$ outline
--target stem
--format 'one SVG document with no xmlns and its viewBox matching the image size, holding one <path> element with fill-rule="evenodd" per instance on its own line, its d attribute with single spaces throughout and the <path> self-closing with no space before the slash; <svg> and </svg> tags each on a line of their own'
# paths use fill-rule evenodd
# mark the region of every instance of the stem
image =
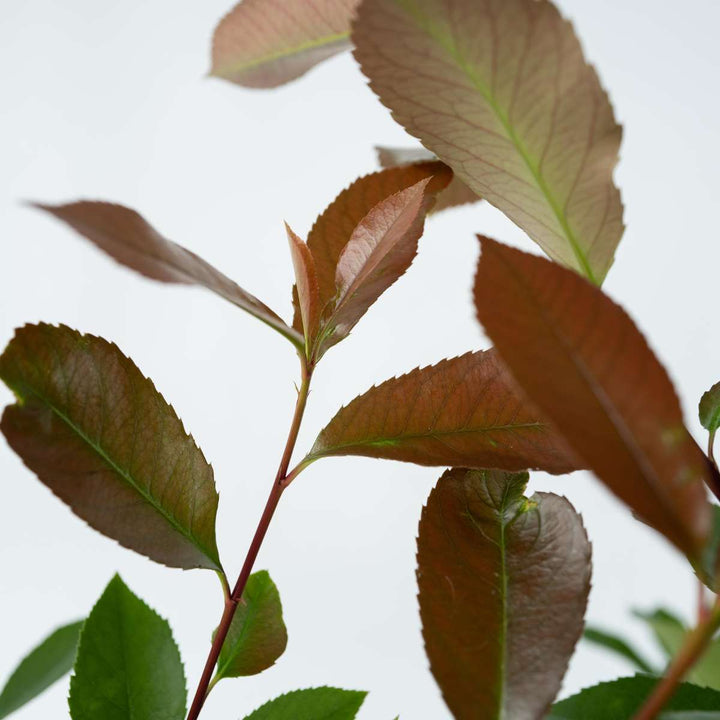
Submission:
<svg viewBox="0 0 720 720">
<path fill-rule="evenodd" d="M 648 699 L 632 720 L 653 720 L 660 713 L 676 691 L 677 687 L 684 677 L 701 656 L 715 633 L 720 627 L 720 598 L 718 598 L 712 610 L 704 621 L 697 625 L 693 631 L 689 634 L 679 652 L 669 667 L 664 677 L 657 685 Z"/>
<path fill-rule="evenodd" d="M 273 516 L 285 488 L 288 469 L 297 438 L 308 397 L 312 371 L 303 358 L 302 363 L 302 384 L 298 391 L 298 396 L 294 414 L 283 454 L 264 509 L 234 588 L 226 600 L 223 614 L 219 624 L 192 704 L 186 720 L 197 720 L 210 689 L 214 684 L 212 676 L 220 654 L 222 646 L 228 633 L 238 605 Z M 302 470 L 302 463 L 293 473 L 293 477 Z"/>
</svg>

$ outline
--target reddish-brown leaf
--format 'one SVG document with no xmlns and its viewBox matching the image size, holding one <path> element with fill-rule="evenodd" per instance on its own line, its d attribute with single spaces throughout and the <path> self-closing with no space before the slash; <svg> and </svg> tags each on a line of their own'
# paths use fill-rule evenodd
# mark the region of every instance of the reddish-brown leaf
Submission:
<svg viewBox="0 0 720 720">
<path fill-rule="evenodd" d="M 243 86 L 258 88 L 271 88 L 288 82 L 299 77 L 317 64 L 350 47 L 349 33 L 351 19 L 358 0 L 243 0 L 222 19 L 215 31 L 213 41 L 211 74 Z"/>
<path fill-rule="evenodd" d="M 288 236 L 296 280 L 296 289 L 307 350 L 316 336 L 319 327 L 320 313 L 319 289 L 312 255 L 305 242 L 298 237 L 286 223 L 286 229 Z"/>
<path fill-rule="evenodd" d="M 564 441 L 525 399 L 493 351 L 470 353 L 391 379 L 361 395 L 339 411 L 318 437 L 310 454 L 311 458 L 335 455 L 355 455 L 398 460 L 433 466 L 493 467 L 508 470 L 535 468 L 558 474 L 570 472 L 580 467 L 577 460 Z"/>
<path fill-rule="evenodd" d="M 16 395 L 17 403 L 5 409 L 0 427 L 10 445 L 41 481 L 92 527 L 123 545 L 159 562 L 179 568 L 221 568 L 214 534 L 218 500 L 211 468 L 173 410 L 139 369 L 114 345 L 93 335 L 83 335 L 69 328 L 42 324 L 20 328 L 0 358 L 0 377 Z"/>
<path fill-rule="evenodd" d="M 684 426 L 681 410 L 670 379 L 627 314 L 599 290 L 575 273 L 542 258 L 516 250 L 482 237 L 482 253 L 475 284 L 475 299 L 480 320 L 510 370 L 529 397 L 555 425 L 586 464 L 645 521 L 655 527 L 697 562 L 707 541 L 710 525 L 710 512 L 704 481 L 709 478 L 708 461 Z"/>
<path fill-rule="evenodd" d="M 590 586 L 591 550 L 581 519 L 566 499 L 546 492 L 524 497 L 527 473 L 509 474 L 498 471 L 454 469 L 446 472 L 432 492 L 421 517 L 418 541 L 418 571 L 419 601 L 426 649 L 431 669 L 456 720 L 540 720 L 558 691 L 574 647 L 580 636 Z"/>
<path fill-rule="evenodd" d="M 297 346 L 302 348 L 303 342 L 301 336 L 261 301 L 243 289 L 200 257 L 162 236 L 135 211 L 120 205 L 95 201 L 81 201 L 73 203 L 55 206 L 39 204 L 34 205 L 63 221 L 119 263 L 136 271 L 149 278 L 168 283 L 199 285 L 214 292 L 262 321 L 282 334 Z"/>
<path fill-rule="evenodd" d="M 375 206 L 358 224 L 338 259 L 336 270 L 336 292 L 331 314 L 324 320 L 325 328 L 320 353 L 347 336 L 353 327 L 369 308 L 409 267 L 417 252 L 418 241 L 423 231 L 425 216 L 434 196 L 425 194 L 431 178 L 426 178 L 406 189 L 392 195 Z"/>
<path fill-rule="evenodd" d="M 384 168 L 394 167 L 427 162 L 437 161 L 436 155 L 422 148 L 417 149 L 382 147 L 378 146 L 376 149 L 380 165 Z M 462 181 L 454 176 L 448 187 L 438 194 L 437 200 L 430 212 L 434 214 L 446 209 L 477 202 L 482 199 Z"/>
<path fill-rule="evenodd" d="M 621 136 L 611 106 L 570 25 L 548 0 L 364 0 L 359 7 L 352 34 L 356 57 L 381 101 L 392 111 L 394 118 L 452 169 L 461 180 L 513 220 L 554 259 L 565 264 L 598 283 L 605 277 L 623 232 L 621 199 L 612 179 Z"/>
</svg>

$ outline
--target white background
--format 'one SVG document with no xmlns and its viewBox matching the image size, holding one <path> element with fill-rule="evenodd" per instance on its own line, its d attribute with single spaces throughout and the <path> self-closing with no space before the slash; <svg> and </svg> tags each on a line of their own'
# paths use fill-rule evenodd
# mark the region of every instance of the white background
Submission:
<svg viewBox="0 0 720 720">
<path fill-rule="evenodd" d="M 352 179 L 375 168 L 372 145 L 411 143 L 372 94 L 349 54 L 335 59 L 277 91 L 249 91 L 206 77 L 212 27 L 229 7 L 229 0 L 178 1 L 3 0 L 0 17 L 0 343 L 24 322 L 60 322 L 113 339 L 154 380 L 213 463 L 220 495 L 219 544 L 231 577 L 237 573 L 276 468 L 294 401 L 296 362 L 291 346 L 266 327 L 205 291 L 157 285 L 118 267 L 52 219 L 22 207 L 21 200 L 63 201 L 83 197 L 116 200 L 140 210 L 161 232 L 201 254 L 284 315 L 289 316 L 291 269 L 282 220 L 304 235 L 318 212 Z M 697 399 L 720 375 L 717 329 L 717 274 L 720 267 L 718 97 L 720 4 L 713 0 L 674 2 L 654 0 L 563 0 L 559 5 L 574 20 L 589 57 L 598 67 L 626 133 L 616 178 L 623 192 L 628 228 L 605 288 L 634 315 L 678 385 L 691 431 L 705 444 L 696 416 Z M 256 567 L 269 568 L 281 591 L 290 638 L 286 654 L 264 675 L 219 684 L 202 717 L 231 720 L 286 690 L 322 684 L 370 690 L 361 719 L 439 720 L 448 717 L 424 658 L 415 598 L 414 547 L 419 511 L 441 470 L 349 457 L 316 463 L 286 494 Z M 0 447 L 0 679 L 49 629 L 87 613 L 114 571 L 173 624 L 193 690 L 222 604 L 213 574 L 166 569 L 126 550 L 89 529 L 31 475 L 4 443 Z M 469 291 L 477 253 L 474 232 L 480 231 L 529 250 L 535 246 L 486 203 L 445 213 L 430 221 L 414 266 L 371 310 L 349 340 L 329 353 L 318 372 L 299 446 L 303 452 L 336 409 L 372 384 L 417 366 L 488 344 L 473 318 Z M 533 477 L 532 488 L 565 493 L 582 513 L 594 546 L 594 578 L 589 610 L 592 623 L 620 628 L 652 654 L 654 647 L 628 610 L 664 604 L 691 619 L 696 585 L 682 559 L 657 535 L 640 525 L 588 474 L 564 478 Z M 630 667 L 582 644 L 572 662 L 563 693 L 631 671 Z M 64 717 L 67 685 L 63 683 L 16 715 L 19 720 Z M 3 386 L 0 401 L 12 400 Z"/>
</svg>

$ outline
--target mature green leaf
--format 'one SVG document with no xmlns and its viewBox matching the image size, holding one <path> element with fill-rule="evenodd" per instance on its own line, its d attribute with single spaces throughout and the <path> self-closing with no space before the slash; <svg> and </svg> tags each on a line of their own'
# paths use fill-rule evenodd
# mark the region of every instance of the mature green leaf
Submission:
<svg viewBox="0 0 720 720">
<path fill-rule="evenodd" d="M 94 201 L 81 201 L 63 205 L 34 205 L 63 221 L 84 237 L 119 263 L 149 278 L 167 283 L 197 285 L 212 291 L 257 318 L 277 331 L 299 347 L 303 345 L 301 336 L 284 322 L 275 312 L 198 256 L 173 242 L 164 238 L 135 211 L 121 205 Z"/>
<path fill-rule="evenodd" d="M 699 417 L 703 427 L 714 434 L 720 426 L 720 382 L 714 385 L 706 392 L 702 395 L 699 405 Z"/>
<path fill-rule="evenodd" d="M 604 648 L 613 652 L 631 663 L 640 671 L 651 674 L 657 674 L 656 670 L 624 639 L 617 635 L 592 627 L 586 627 L 583 634 L 583 639 L 593 644 Z"/>
<path fill-rule="evenodd" d="M 337 262 L 335 277 L 336 292 L 329 316 L 324 321 L 323 338 L 320 344 L 320 354 L 346 337 L 369 308 L 409 267 L 417 253 L 418 241 L 423 232 L 425 215 L 435 196 L 426 193 L 430 178 L 426 178 L 406 189 L 392 195 L 375 206 L 359 223 L 353 231 Z"/>
<path fill-rule="evenodd" d="M 670 379 L 627 314 L 604 294 L 577 274 L 544 259 L 516 250 L 482 237 L 482 253 L 475 284 L 475 299 L 479 318 L 502 358 L 527 395 L 556 426 L 581 459 L 646 522 L 664 534 L 698 566 L 709 537 L 711 514 L 704 483 L 711 478 L 710 464 L 683 424 L 682 412 Z"/>
<path fill-rule="evenodd" d="M 78 641 L 83 622 L 79 621 L 59 628 L 47 637 L 24 658 L 11 675 L 0 694 L 0 718 L 6 717 L 36 697 L 71 670 L 76 656 Z"/>
<path fill-rule="evenodd" d="M 244 720 L 353 720 L 368 693 L 357 691 L 351 691 L 330 687 L 320 687 L 293 691 L 275 698 L 248 715 Z"/>
<path fill-rule="evenodd" d="M 67 327 L 42 324 L 21 327 L 0 358 L 0 377 L 17 397 L 17 403 L 5 409 L 0 427 L 12 448 L 51 490 L 92 527 L 129 548 L 171 567 L 220 569 L 215 533 L 218 499 L 211 468 L 173 410 L 139 369 L 113 344 L 93 335 L 84 335 Z"/>
<path fill-rule="evenodd" d="M 299 77 L 317 64 L 350 47 L 350 22 L 358 0 L 243 0 L 224 17 L 214 31 L 211 75 L 222 78 L 243 86 L 255 88 L 269 88 L 281 85 Z"/>
<path fill-rule="evenodd" d="M 545 720 L 630 720 L 657 684 L 659 678 L 638 675 L 596 685 L 555 704 Z M 670 711 L 716 711 L 720 709 L 720 694 L 716 691 L 683 682 L 665 707 L 666 713 L 660 716 L 660 720 L 670 720 Z"/>
<path fill-rule="evenodd" d="M 281 602 L 277 588 L 266 571 L 259 571 L 250 576 L 237 609 L 219 657 L 216 674 L 217 679 L 254 675 L 272 666 L 285 650 L 287 642 L 287 631 L 283 620 Z"/>
<path fill-rule="evenodd" d="M 562 439 L 524 398 L 493 350 L 465 354 L 387 381 L 356 398 L 347 406 L 341 409 L 319 435 L 310 453 L 310 458 L 337 455 L 356 455 L 405 461 L 425 465 L 477 467 L 494 467 L 512 471 L 535 467 L 558 475 L 580 468 L 579 462 Z"/>
<path fill-rule="evenodd" d="M 691 630 L 676 616 L 667 610 L 660 608 L 652 612 L 633 612 L 637 617 L 645 621 L 653 632 L 655 639 L 663 650 L 669 663 L 679 652 Z M 712 640 L 700 658 L 691 668 L 686 677 L 687 681 L 700 686 L 720 690 L 720 636 Z"/>
<path fill-rule="evenodd" d="M 494 719 L 535 720 L 547 710 L 558 691 L 574 647 L 581 634 L 590 585 L 591 550 L 582 522 L 566 498 L 540 492 L 529 499 L 523 495 L 528 479 L 527 473 L 510 474 L 495 470 L 467 470 L 458 468 L 447 471 L 433 490 L 421 517 L 418 541 L 418 572 L 419 600 L 426 650 L 433 673 L 456 720 Z"/>
<path fill-rule="evenodd" d="M 295 290 L 297 294 L 297 301 L 301 316 L 306 349 L 309 349 L 318 332 L 321 311 L 318 284 L 313 257 L 305 242 L 300 239 L 286 223 L 287 231 L 296 280 Z"/>
<path fill-rule="evenodd" d="M 634 615 L 646 622 L 652 631 L 657 642 L 664 652 L 668 660 L 672 660 L 681 648 L 687 634 L 688 630 L 682 621 L 668 610 L 659 608 L 652 612 L 633 611 Z"/>
<path fill-rule="evenodd" d="M 72 720 L 183 720 L 186 706 L 186 686 L 182 662 L 168 623 L 129 590 L 117 574 L 111 581 L 91 612 L 83 628 L 73 675 L 71 679 L 69 703 Z"/>
<path fill-rule="evenodd" d="M 376 147 L 379 164 L 384 168 L 396 167 L 411 164 L 437 161 L 436 155 L 421 148 L 417 149 L 382 147 Z M 482 199 L 457 177 L 453 177 L 447 188 L 439 193 L 437 200 L 430 212 L 436 213 L 442 210 L 480 201 Z"/>
<path fill-rule="evenodd" d="M 308 236 L 307 243 L 313 257 L 319 285 L 320 305 L 324 308 L 325 317 L 332 313 L 337 292 L 336 281 L 337 264 L 343 251 L 360 222 L 381 202 L 427 178 L 432 178 L 427 190 L 428 194 L 436 194 L 448 185 L 453 175 L 447 166 L 439 162 L 429 162 L 384 170 L 359 178 L 337 196 L 317 219 Z M 293 326 L 297 331 L 302 328 L 298 306 L 295 302 L 295 315 Z"/>
<path fill-rule="evenodd" d="M 454 170 L 459 178 L 525 230 L 550 256 L 600 283 L 607 273 L 623 231 L 622 203 L 612 180 L 621 134 L 610 104 L 593 68 L 587 64 L 571 26 L 550 2 L 533 0 L 365 0 L 359 7 L 352 34 L 356 56 L 373 89 L 398 122 Z"/>
</svg>

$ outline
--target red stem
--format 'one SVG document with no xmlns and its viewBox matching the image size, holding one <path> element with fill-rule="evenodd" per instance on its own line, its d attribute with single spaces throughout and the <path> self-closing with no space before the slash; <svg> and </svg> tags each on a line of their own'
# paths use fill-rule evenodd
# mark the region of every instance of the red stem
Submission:
<svg viewBox="0 0 720 720">
<path fill-rule="evenodd" d="M 208 694 L 214 670 L 238 605 L 273 516 L 285 488 L 289 465 L 296 442 L 307 400 L 312 372 L 303 360 L 302 367 L 302 383 L 298 393 L 298 397 L 292 422 L 283 454 L 262 515 L 260 519 L 240 573 L 231 594 L 226 599 L 224 611 L 216 632 L 193 702 L 188 713 L 187 720 L 197 720 Z"/>
</svg>

